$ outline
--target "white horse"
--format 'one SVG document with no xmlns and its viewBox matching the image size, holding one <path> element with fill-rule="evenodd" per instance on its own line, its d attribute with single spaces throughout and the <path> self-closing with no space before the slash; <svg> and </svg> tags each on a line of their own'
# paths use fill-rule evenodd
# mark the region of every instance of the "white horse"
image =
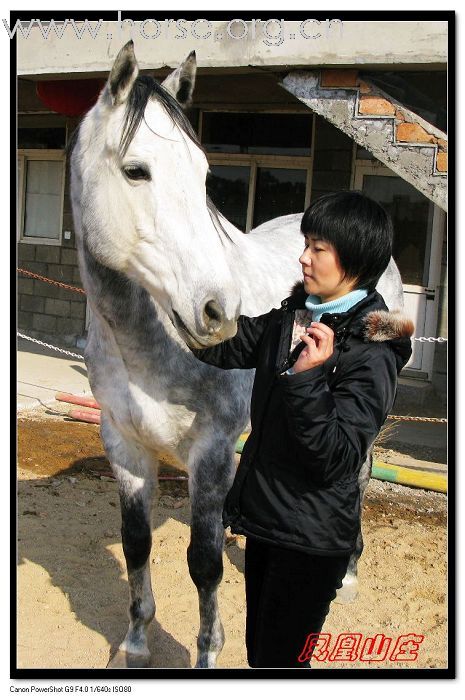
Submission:
<svg viewBox="0 0 465 700">
<path fill-rule="evenodd" d="M 191 539 L 187 554 L 190 574 L 198 590 L 200 615 L 197 667 L 213 667 L 225 640 L 217 603 L 217 588 L 222 576 L 223 528 L 221 518 L 223 502 L 234 476 L 234 452 L 237 439 L 248 423 L 253 371 L 223 371 L 197 361 L 190 349 L 213 345 L 235 334 L 238 314 L 256 316 L 279 304 L 302 274 L 298 260 L 304 242 L 300 230 L 301 214 L 282 217 L 263 225 L 249 235 L 242 234 L 216 211 L 206 195 L 207 158 L 181 108 L 190 102 L 194 85 L 196 65 L 194 52 L 160 86 L 153 78 L 139 75 L 131 41 L 119 53 L 98 102 L 85 117 L 73 141 L 71 160 L 71 194 L 82 278 L 93 314 L 85 355 L 92 390 L 102 409 L 101 436 L 119 486 L 122 516 L 122 539 L 129 580 L 129 629 L 111 666 L 143 666 L 149 664 L 146 630 L 155 613 L 148 560 L 151 547 L 150 505 L 156 480 L 159 453 L 170 453 L 188 466 L 191 509 Z M 401 306 L 402 290 L 397 270 L 392 263 L 380 288 L 389 306 Z"/>
</svg>

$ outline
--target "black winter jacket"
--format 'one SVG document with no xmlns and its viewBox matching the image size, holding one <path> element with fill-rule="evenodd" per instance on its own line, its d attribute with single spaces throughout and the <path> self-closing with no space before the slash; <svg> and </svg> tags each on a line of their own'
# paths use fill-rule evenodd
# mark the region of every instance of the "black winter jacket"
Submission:
<svg viewBox="0 0 465 700">
<path fill-rule="evenodd" d="M 322 315 L 321 322 L 332 326 L 335 333 L 335 352 L 322 366 L 294 374 L 285 373 L 303 348 L 303 342 L 289 355 L 295 310 L 305 307 L 306 294 L 302 285 L 297 285 L 291 297 L 282 302 L 281 308 L 255 318 L 239 317 L 237 334 L 231 339 L 211 348 L 194 352 L 199 359 L 224 369 L 257 367 L 251 401 L 251 433 L 245 444 L 236 476 L 224 506 L 223 521 L 233 532 L 248 535 L 269 543 L 321 555 L 343 555 L 354 551 L 360 521 L 359 471 L 394 402 L 398 374 L 410 357 L 413 324 L 397 312 L 389 312 L 381 296 L 374 291 L 347 312 Z"/>
</svg>

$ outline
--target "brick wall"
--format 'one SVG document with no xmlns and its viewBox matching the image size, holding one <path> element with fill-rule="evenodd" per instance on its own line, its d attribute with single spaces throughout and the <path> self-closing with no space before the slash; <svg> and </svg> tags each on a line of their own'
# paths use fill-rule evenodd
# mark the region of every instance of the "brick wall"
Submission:
<svg viewBox="0 0 465 700">
<path fill-rule="evenodd" d="M 18 328 L 27 335 L 48 341 L 58 341 L 63 344 L 74 346 L 85 332 L 86 297 L 81 294 L 54 286 L 42 281 L 18 275 Z M 61 245 L 32 244 L 24 242 L 18 243 L 18 267 L 73 286 L 82 287 L 78 265 L 69 194 L 69 173 L 67 168 L 63 214 L 63 230 L 71 231 L 71 240 L 62 239 Z M 74 123 L 70 121 L 70 128 L 74 128 Z"/>
<path fill-rule="evenodd" d="M 55 339 L 58 335 L 66 344 L 75 345 L 78 338 L 83 335 L 85 328 L 86 303 L 85 296 L 72 291 L 53 286 L 43 281 L 29 278 L 19 275 L 18 282 L 18 328 L 36 338 Z M 76 286 L 82 286 L 77 265 L 77 253 L 75 249 L 58 246 L 20 243 L 18 253 L 18 267 L 22 268 L 55 280 Z"/>
</svg>

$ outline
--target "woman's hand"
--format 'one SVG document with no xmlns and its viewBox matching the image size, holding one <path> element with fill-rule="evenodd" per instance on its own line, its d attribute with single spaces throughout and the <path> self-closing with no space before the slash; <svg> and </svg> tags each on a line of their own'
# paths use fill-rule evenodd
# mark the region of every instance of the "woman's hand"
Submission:
<svg viewBox="0 0 465 700">
<path fill-rule="evenodd" d="M 318 322 L 312 322 L 310 326 L 307 330 L 308 335 L 303 335 L 299 337 L 307 346 L 303 349 L 293 367 L 296 373 L 308 370 L 323 364 L 333 354 L 334 332 L 329 326 Z"/>
</svg>

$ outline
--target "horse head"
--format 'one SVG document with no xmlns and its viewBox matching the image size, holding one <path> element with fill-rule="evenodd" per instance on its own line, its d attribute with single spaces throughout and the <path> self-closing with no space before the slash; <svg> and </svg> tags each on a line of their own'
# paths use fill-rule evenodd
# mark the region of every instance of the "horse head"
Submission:
<svg viewBox="0 0 465 700">
<path fill-rule="evenodd" d="M 78 243 L 101 265 L 129 278 L 145 288 L 166 313 L 186 343 L 192 347 L 212 345 L 234 335 L 240 306 L 240 291 L 229 268 L 236 231 L 221 217 L 207 197 L 205 183 L 208 170 L 207 158 L 183 110 L 190 103 L 195 83 L 196 61 L 194 52 L 160 85 L 152 76 L 140 75 L 132 40 L 120 50 L 97 102 L 85 117 L 78 131 L 71 158 L 71 188 Z"/>
</svg>

